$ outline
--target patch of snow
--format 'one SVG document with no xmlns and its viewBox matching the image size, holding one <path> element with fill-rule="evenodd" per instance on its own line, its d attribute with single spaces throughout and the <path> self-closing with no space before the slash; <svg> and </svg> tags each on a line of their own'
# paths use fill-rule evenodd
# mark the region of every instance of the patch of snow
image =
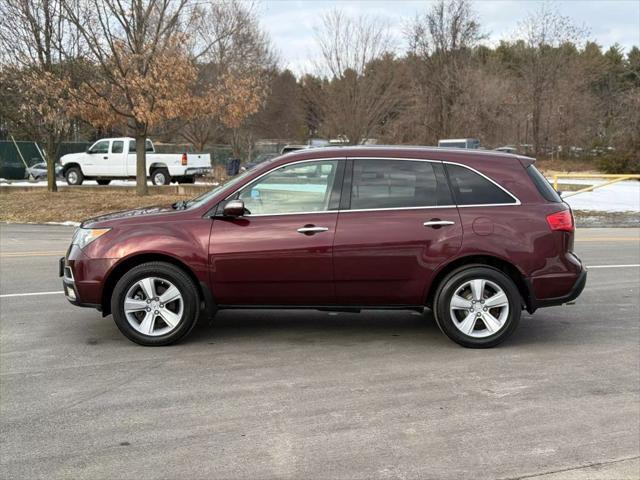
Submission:
<svg viewBox="0 0 640 480">
<path fill-rule="evenodd" d="M 46 180 L 39 181 L 17 180 L 8 180 L 0 179 L 0 184 L 8 186 L 25 187 L 25 186 L 34 187 L 46 187 L 47 184 Z M 136 184 L 135 180 L 112 180 L 108 187 L 135 187 Z M 198 186 L 217 186 L 218 182 L 197 182 L 194 184 L 171 184 L 174 185 L 189 186 L 193 185 Z M 80 188 L 85 185 L 92 186 L 98 186 L 97 182 L 93 180 L 85 180 Z M 56 182 L 58 186 L 68 186 L 65 180 L 59 180 Z M 152 182 L 148 182 L 148 185 L 153 186 Z"/>
<path fill-rule="evenodd" d="M 562 196 L 564 201 L 570 205 L 574 210 L 581 210 L 615 212 L 640 212 L 640 182 L 636 181 L 626 181 L 602 187 L 590 192 L 586 192 L 573 195 L 571 191 L 563 192 Z M 607 180 L 593 179 L 566 179 L 559 182 L 560 186 L 559 189 L 562 190 L 561 184 L 597 185 L 605 183 Z"/>
</svg>

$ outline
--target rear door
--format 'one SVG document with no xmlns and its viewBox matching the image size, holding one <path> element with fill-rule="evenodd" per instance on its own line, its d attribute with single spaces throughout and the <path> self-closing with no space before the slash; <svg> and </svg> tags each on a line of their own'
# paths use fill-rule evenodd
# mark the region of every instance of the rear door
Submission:
<svg viewBox="0 0 640 480">
<path fill-rule="evenodd" d="M 113 140 L 111 144 L 109 156 L 106 168 L 107 170 L 107 176 L 112 177 L 124 177 L 126 173 L 126 155 L 125 151 L 126 146 L 124 140 Z"/>
<path fill-rule="evenodd" d="M 426 292 L 437 267 L 457 253 L 462 243 L 462 229 L 458 210 L 454 204 L 441 162 L 419 160 L 354 158 L 348 161 L 342 199 L 334 243 L 334 270 L 337 302 L 343 305 L 424 305 Z"/>
<path fill-rule="evenodd" d="M 332 249 L 336 225 L 344 159 L 329 159 L 293 163 L 275 169 L 246 186 L 229 199 L 242 199 L 248 212 L 241 218 L 215 218 L 211 236 L 210 253 L 210 275 L 216 301 L 222 305 L 335 305 L 335 296 L 333 280 Z"/>
</svg>

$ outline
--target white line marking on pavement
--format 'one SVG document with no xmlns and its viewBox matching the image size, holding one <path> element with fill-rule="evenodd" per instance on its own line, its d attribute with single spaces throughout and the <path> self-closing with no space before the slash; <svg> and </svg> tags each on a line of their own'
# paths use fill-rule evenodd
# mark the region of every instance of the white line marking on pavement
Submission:
<svg viewBox="0 0 640 480">
<path fill-rule="evenodd" d="M 587 269 L 594 269 L 613 268 L 625 268 L 640 267 L 640 264 L 624 264 L 622 265 L 603 265 L 587 266 Z"/>
<path fill-rule="evenodd" d="M 42 292 L 24 293 L 6 294 L 0 295 L 0 299 L 1 298 L 20 297 L 27 296 L 50 295 L 57 294 L 62 294 L 65 292 L 61 291 L 51 291 L 49 292 Z"/>
<path fill-rule="evenodd" d="M 6 294 L 0 295 L 0 298 L 20 297 L 27 296 L 50 295 L 59 294 L 63 294 L 63 291 L 52 291 L 48 292 L 40 292 L 24 293 Z M 623 264 L 621 265 L 603 265 L 587 266 L 588 269 L 593 269 L 616 268 L 629 268 L 640 267 L 640 264 Z"/>
</svg>

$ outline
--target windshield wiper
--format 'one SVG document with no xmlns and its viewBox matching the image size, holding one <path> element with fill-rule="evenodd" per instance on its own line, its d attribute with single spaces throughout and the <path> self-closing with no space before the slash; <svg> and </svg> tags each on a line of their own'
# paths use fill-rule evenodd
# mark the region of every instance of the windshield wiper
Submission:
<svg viewBox="0 0 640 480">
<path fill-rule="evenodd" d="M 180 201 L 179 201 L 172 204 L 172 207 L 177 210 L 186 209 L 188 205 L 188 202 L 184 200 Z"/>
</svg>

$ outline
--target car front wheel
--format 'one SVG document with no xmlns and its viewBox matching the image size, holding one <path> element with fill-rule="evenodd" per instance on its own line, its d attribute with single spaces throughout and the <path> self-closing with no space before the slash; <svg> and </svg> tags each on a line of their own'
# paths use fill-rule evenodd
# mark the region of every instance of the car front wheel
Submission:
<svg viewBox="0 0 640 480">
<path fill-rule="evenodd" d="M 150 262 L 135 267 L 120 278 L 114 289 L 111 302 L 111 309 L 116 325 L 125 336 L 138 344 L 152 346 L 168 345 L 177 342 L 190 332 L 196 324 L 199 310 L 199 297 L 197 288 L 193 281 L 182 269 L 164 262 Z"/>
<path fill-rule="evenodd" d="M 512 279 L 497 269 L 481 266 L 471 266 L 454 271 L 445 278 L 436 294 L 434 305 L 434 314 L 439 327 L 450 339 L 463 346 L 474 348 L 486 348 L 495 346 L 504 341 L 516 328 L 521 315 L 522 306 L 520 294 Z"/>
</svg>

